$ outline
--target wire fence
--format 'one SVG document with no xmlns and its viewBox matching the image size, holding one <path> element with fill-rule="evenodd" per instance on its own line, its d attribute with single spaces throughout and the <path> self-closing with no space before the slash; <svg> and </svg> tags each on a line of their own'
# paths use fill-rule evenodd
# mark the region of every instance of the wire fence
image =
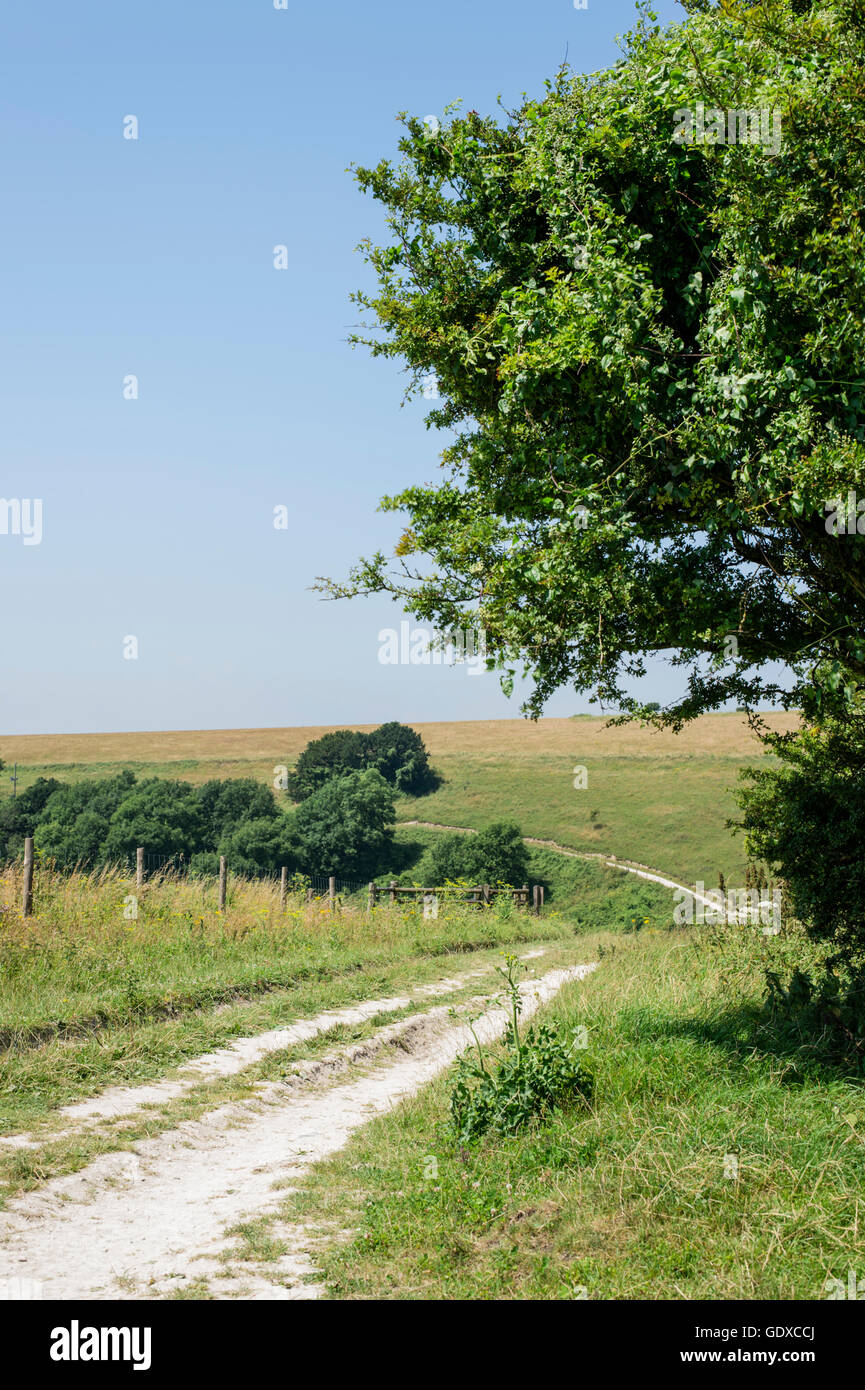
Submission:
<svg viewBox="0 0 865 1390">
<path fill-rule="evenodd" d="M 512 887 L 450 883 L 441 887 L 405 886 L 392 879 L 388 883 L 364 882 L 335 875 L 289 873 L 288 866 L 282 866 L 278 876 L 266 873 L 261 876 L 279 884 L 283 909 L 289 893 L 305 892 L 307 900 L 327 898 L 331 911 L 336 910 L 337 901 L 365 892 L 369 911 L 385 900 L 392 905 L 423 899 L 424 916 L 437 916 L 439 900 L 460 900 L 478 907 L 490 906 L 502 895 L 511 898 L 515 905 L 540 912 L 544 899 L 543 885 Z M 217 878 L 219 911 L 225 911 L 230 870 L 225 856 L 218 856 L 218 875 L 202 869 L 201 864 L 194 866 L 184 853 L 161 854 L 139 847 L 134 854 L 120 859 L 117 866 L 134 875 L 137 889 L 142 889 L 149 878 L 194 875 L 203 879 Z M 33 837 L 25 837 L 21 874 L 22 910 L 24 916 L 29 916 L 32 910 L 35 859 Z"/>
<path fill-rule="evenodd" d="M 331 883 L 330 876 L 300 874 L 296 876 L 299 881 L 304 881 L 312 890 L 315 895 L 329 895 Z M 335 876 L 333 880 L 334 891 L 339 895 L 350 896 L 355 893 L 367 890 L 368 884 L 358 881 L 345 879 Z"/>
</svg>

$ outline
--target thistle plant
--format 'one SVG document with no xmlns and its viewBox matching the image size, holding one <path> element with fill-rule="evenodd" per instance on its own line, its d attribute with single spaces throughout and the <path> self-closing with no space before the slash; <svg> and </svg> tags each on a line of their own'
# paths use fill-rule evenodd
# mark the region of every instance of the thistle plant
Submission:
<svg viewBox="0 0 865 1390">
<path fill-rule="evenodd" d="M 591 1071 L 572 1055 L 576 1044 L 576 1028 L 569 1035 L 544 1023 L 521 1034 L 519 1020 L 524 1004 L 517 973 L 525 968 L 514 954 L 505 954 L 504 965 L 496 968 L 506 987 L 502 996 L 510 1012 L 505 1038 L 506 1055 L 494 1069 L 476 1033 L 473 1019 L 468 1025 L 474 1040 L 474 1052 L 460 1057 L 451 1097 L 452 1128 L 459 1142 L 467 1144 L 488 1130 L 502 1134 L 514 1134 L 531 1122 L 575 1100 L 588 1101 L 592 1091 Z"/>
</svg>

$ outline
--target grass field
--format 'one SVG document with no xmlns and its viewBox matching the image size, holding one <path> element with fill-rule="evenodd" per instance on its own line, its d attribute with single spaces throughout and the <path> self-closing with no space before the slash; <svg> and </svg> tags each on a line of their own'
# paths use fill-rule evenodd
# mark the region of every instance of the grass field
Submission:
<svg viewBox="0 0 865 1390">
<path fill-rule="evenodd" d="M 488 912 L 443 902 L 438 919 L 424 919 L 421 903 L 368 910 L 364 901 L 351 899 L 332 914 L 326 900 L 290 895 L 283 912 L 276 882 L 231 878 L 226 914 L 217 912 L 213 884 L 168 876 L 150 881 L 140 895 L 137 919 L 123 917 L 135 881 L 113 870 L 63 875 L 41 867 L 36 880 L 35 915 L 21 918 L 18 870 L 9 867 L 0 879 L 0 1208 L 11 1196 L 83 1167 L 99 1155 L 127 1148 L 228 1101 L 251 1097 L 259 1083 L 283 1075 L 293 1064 L 337 1043 L 350 1043 L 430 1002 L 422 1000 L 350 1029 L 328 1029 L 317 1041 L 284 1049 L 228 1078 L 198 1085 L 173 1103 L 149 1107 L 129 1120 L 68 1133 L 58 1110 L 117 1086 L 137 1086 L 171 1077 L 191 1058 L 316 1014 L 403 991 L 470 970 L 471 984 L 449 991 L 448 1002 L 457 1006 L 465 995 L 493 987 L 501 950 L 543 945 L 547 966 L 573 961 L 578 928 L 568 914 L 552 909 L 539 918 L 503 902 Z M 644 883 L 642 893 L 605 906 L 606 920 L 628 930 L 626 911 L 663 908 L 664 890 Z M 597 865 L 577 863 L 586 890 L 603 902 L 613 872 Z M 2 1137 L 27 1133 L 28 1145 L 4 1151 Z"/>
<path fill-rule="evenodd" d="M 593 1102 L 558 1114 L 517 1137 L 457 1146 L 447 1124 L 451 1077 L 444 1077 L 396 1111 L 366 1127 L 332 1160 L 319 1166 L 284 1207 L 281 1219 L 313 1222 L 325 1243 L 319 1258 L 330 1297 L 373 1299 L 822 1299 L 826 1278 L 845 1279 L 865 1262 L 865 1226 L 861 1218 L 865 1155 L 865 1095 L 860 1084 L 821 1058 L 819 1048 L 776 1029 L 762 1007 L 763 970 L 794 965 L 804 947 L 795 933 L 771 939 L 745 932 L 647 931 L 637 936 L 595 940 L 602 966 L 582 983 L 570 985 L 547 1011 L 567 1029 L 579 1024 L 588 1027 L 588 1061 L 596 1076 Z"/>
<path fill-rule="evenodd" d="M 750 929 L 673 928 L 670 890 L 598 863 L 533 847 L 529 877 L 548 889 L 541 919 L 502 904 L 488 911 L 444 905 L 438 919 L 423 919 L 421 904 L 368 912 L 361 894 L 331 915 L 326 902 L 291 895 L 283 913 L 276 883 L 232 878 L 226 914 L 218 913 L 213 883 L 168 877 L 148 882 L 133 921 L 123 915 L 134 883 L 118 871 L 64 876 L 38 865 L 34 917 L 21 919 L 19 866 L 0 875 L 0 1204 L 231 1103 L 256 1103 L 257 1088 L 332 1047 L 372 1038 L 383 1026 L 428 1006 L 417 998 L 269 1055 L 235 1073 L 193 1083 L 171 1099 L 70 1131 L 58 1109 L 105 1091 L 170 1079 L 191 1059 L 327 1010 L 422 989 L 449 974 L 456 1009 L 495 992 L 502 950 L 538 947 L 546 970 L 595 960 L 599 968 L 583 982 L 566 985 L 544 1015 L 564 1028 L 587 1027 L 594 1089 L 590 1105 L 567 1106 L 515 1136 L 457 1145 L 449 1125 L 450 1071 L 353 1134 L 343 1150 L 312 1168 L 278 1212 L 244 1224 L 231 1266 L 278 1264 L 292 1222 L 315 1234 L 317 1275 L 334 1298 L 611 1299 L 825 1298 L 824 1284 L 865 1264 L 860 1208 L 865 1166 L 865 1098 L 860 1079 L 833 1062 L 819 1039 L 786 1030 L 765 1009 L 765 971 L 785 977 L 813 951 L 794 922 L 775 938 Z M 586 719 L 418 726 L 445 783 L 429 798 L 399 801 L 399 817 L 477 828 L 496 818 L 518 819 L 527 835 L 640 861 L 684 880 L 741 882 L 742 848 L 725 830 L 737 768 L 760 753 L 740 716 L 705 717 L 678 738 Z M 322 729 L 9 739 L 0 750 L 29 783 L 38 775 L 97 777 L 125 768 L 200 782 L 211 776 L 252 775 L 266 781 Z M 397 838 L 420 854 L 441 832 L 403 824 Z M 205 1279 L 178 1296 L 221 1296 Z M 586 790 L 572 787 L 577 764 L 589 770 Z M 2 1139 L 24 1131 L 28 1143 L 4 1147 Z M 369 1064 L 386 1070 L 392 1054 Z"/>
<path fill-rule="evenodd" d="M 720 714 L 701 717 L 677 736 L 637 727 L 608 728 L 604 718 L 476 721 L 416 725 L 445 781 L 435 794 L 419 799 L 399 798 L 398 817 L 478 827 L 498 818 L 518 819 L 527 835 L 640 861 L 690 882 L 716 883 L 720 870 L 732 885 L 743 882 L 744 856 L 741 840 L 731 836 L 725 823 L 735 810 L 731 794 L 740 766 L 763 756 L 742 715 Z M 198 783 L 212 777 L 249 776 L 271 783 L 276 766 L 292 764 L 307 742 L 334 726 L 316 728 L 11 737 L 0 741 L 0 754 L 8 764 L 19 763 L 20 788 L 45 775 L 70 780 L 109 775 L 127 767 L 142 776 L 176 777 Z M 577 765 L 587 769 L 587 787 L 578 791 L 573 785 Z M 766 720 L 775 727 L 791 727 L 794 716 L 770 715 Z"/>
</svg>

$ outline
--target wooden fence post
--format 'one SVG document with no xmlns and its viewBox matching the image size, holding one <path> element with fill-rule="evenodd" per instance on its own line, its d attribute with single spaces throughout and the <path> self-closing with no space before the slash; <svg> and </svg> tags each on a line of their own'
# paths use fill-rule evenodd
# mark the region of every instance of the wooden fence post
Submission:
<svg viewBox="0 0 865 1390">
<path fill-rule="evenodd" d="M 539 906 L 539 910 L 542 910 L 544 906 L 544 901 L 545 891 L 543 883 L 540 887 Z"/>
<path fill-rule="evenodd" d="M 226 860 L 225 856 L 220 856 L 219 867 L 219 880 L 218 909 L 221 913 L 225 911 L 226 901 L 226 883 L 227 877 Z"/>
<path fill-rule="evenodd" d="M 314 896 L 314 890 L 309 886 L 306 891 L 306 900 L 307 904 L 312 903 Z"/>
<path fill-rule="evenodd" d="M 370 882 L 368 886 L 368 910 L 372 912 L 376 904 L 376 885 L 374 882 Z"/>
<path fill-rule="evenodd" d="M 486 907 L 491 903 L 490 884 L 485 884 L 482 886 L 483 902 Z"/>
<path fill-rule="evenodd" d="M 329 906 L 331 913 L 335 912 L 336 904 L 336 877 L 331 875 L 329 878 L 328 888 Z"/>
<path fill-rule="evenodd" d="M 533 901 L 533 911 L 535 915 L 540 915 L 540 892 L 539 885 L 535 884 L 532 889 Z"/>
<path fill-rule="evenodd" d="M 283 865 L 281 869 L 280 892 L 280 908 L 283 913 L 285 910 L 287 895 L 287 867 Z"/>
<path fill-rule="evenodd" d="M 33 857 L 33 838 L 28 836 L 24 842 L 23 889 L 23 898 L 22 911 L 24 918 L 32 914 Z"/>
<path fill-rule="evenodd" d="M 397 881 L 393 879 L 390 883 L 390 901 L 392 904 L 396 902 L 396 893 Z"/>
<path fill-rule="evenodd" d="M 524 884 L 522 889 L 521 904 L 528 909 L 529 905 L 529 884 Z"/>
<path fill-rule="evenodd" d="M 144 879 L 144 848 L 139 846 L 136 850 L 136 887 L 139 891 L 143 887 Z"/>
</svg>

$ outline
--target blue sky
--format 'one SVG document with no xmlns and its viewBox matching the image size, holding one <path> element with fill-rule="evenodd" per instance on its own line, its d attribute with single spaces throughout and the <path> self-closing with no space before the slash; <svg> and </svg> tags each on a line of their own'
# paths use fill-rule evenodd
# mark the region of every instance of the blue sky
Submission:
<svg viewBox="0 0 865 1390">
<path fill-rule="evenodd" d="M 348 297 L 368 276 L 355 245 L 382 228 L 378 207 L 359 193 L 346 167 L 394 153 L 399 110 L 438 115 L 455 98 L 480 111 L 539 92 L 564 58 L 587 72 L 616 60 L 616 37 L 634 22 L 632 0 L 591 0 L 585 12 L 568 0 L 443 0 L 414 6 L 382 0 L 274 7 L 273 0 L 152 0 L 140 5 L 51 3 L 6 8 L 0 23 L 0 168 L 5 212 L 0 233 L 2 497 L 43 499 L 43 539 L 37 546 L 0 534 L 5 631 L 0 733 L 227 727 L 516 716 L 493 674 L 472 677 L 462 668 L 381 665 L 378 634 L 403 616 L 387 600 L 323 603 L 309 588 L 318 574 L 344 575 L 357 555 L 392 545 L 401 524 L 376 512 L 380 495 L 435 476 L 439 441 L 424 427 L 422 402 L 401 409 L 402 374 L 345 341 L 357 315 Z M 678 687 L 678 678 L 656 667 L 651 693 L 662 700 Z M 589 706 L 565 690 L 547 712 L 564 715 Z M 272 268 L 276 244 L 289 247 L 289 269 Z M 139 118 L 138 141 L 122 138 L 126 115 Z M 273 507 L 288 507 L 289 529 L 273 529 Z M 123 400 L 126 375 L 138 376 L 139 399 Z M 138 660 L 122 656 L 127 635 L 138 638 Z M 662 2 L 661 19 L 681 18 L 681 9 Z"/>
</svg>

